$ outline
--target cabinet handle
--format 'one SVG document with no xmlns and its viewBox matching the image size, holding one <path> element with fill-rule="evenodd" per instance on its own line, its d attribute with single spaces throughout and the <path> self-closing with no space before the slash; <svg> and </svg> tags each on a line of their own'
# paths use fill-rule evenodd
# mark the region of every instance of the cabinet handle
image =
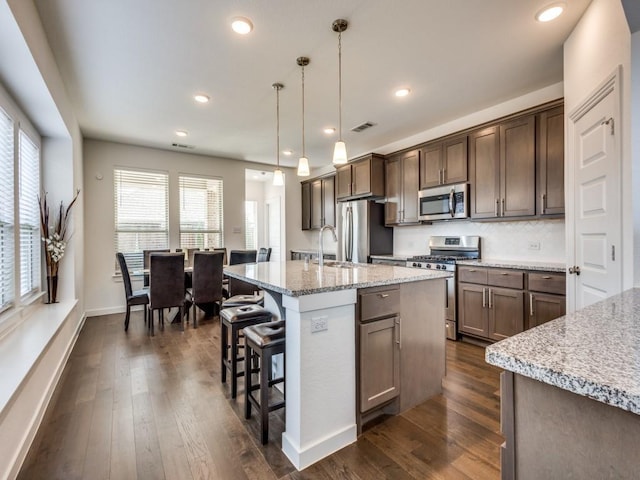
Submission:
<svg viewBox="0 0 640 480">
<path fill-rule="evenodd" d="M 546 209 L 546 195 L 547 194 L 543 193 L 541 195 L 541 214 L 543 214 L 544 216 Z"/>
<path fill-rule="evenodd" d="M 401 332 L 401 325 L 400 318 L 398 317 L 395 322 L 397 327 L 396 330 L 397 334 L 396 345 L 397 343 L 399 349 L 401 349 L 401 341 L 402 337 Z"/>
<path fill-rule="evenodd" d="M 501 275 L 505 276 L 510 274 L 507 272 L 501 272 Z"/>
<path fill-rule="evenodd" d="M 489 288 L 488 291 L 488 308 L 491 309 L 492 307 L 492 293 L 493 293 L 491 288 Z"/>
<path fill-rule="evenodd" d="M 471 272 L 475 272 L 478 270 L 474 269 L 470 269 L 467 271 Z"/>
<path fill-rule="evenodd" d="M 445 181 L 445 176 L 446 170 L 444 167 L 442 170 L 442 182 L 444 185 Z"/>
<path fill-rule="evenodd" d="M 532 293 L 529 294 L 530 312 L 530 316 L 534 316 L 534 312 L 533 301 L 534 298 Z"/>
<path fill-rule="evenodd" d="M 502 201 L 502 205 L 501 216 L 504 216 L 505 214 L 505 200 L 503 197 Z"/>
<path fill-rule="evenodd" d="M 495 216 L 498 217 L 499 215 L 499 199 L 496 199 L 495 212 Z"/>
<path fill-rule="evenodd" d="M 552 278 L 551 276 L 542 276 L 542 279 L 548 280 Z"/>
<path fill-rule="evenodd" d="M 384 299 L 390 296 L 388 295 L 390 294 L 385 294 L 381 293 L 379 295 L 380 298 Z"/>
<path fill-rule="evenodd" d="M 486 291 L 487 289 L 483 287 L 482 296 L 483 294 L 482 307 L 485 308 L 486 308 Z"/>
</svg>

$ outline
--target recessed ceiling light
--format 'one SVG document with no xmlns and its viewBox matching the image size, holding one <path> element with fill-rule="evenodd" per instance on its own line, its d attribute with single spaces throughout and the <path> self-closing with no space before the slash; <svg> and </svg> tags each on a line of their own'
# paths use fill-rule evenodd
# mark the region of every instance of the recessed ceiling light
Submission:
<svg viewBox="0 0 640 480">
<path fill-rule="evenodd" d="M 335 133 L 336 129 L 332 127 L 326 127 L 328 128 L 324 128 L 324 130 L 323 130 L 325 134 L 330 135 Z"/>
<path fill-rule="evenodd" d="M 175 133 L 177 136 L 182 137 L 186 137 L 188 134 L 188 132 L 183 130 L 176 130 Z"/>
<path fill-rule="evenodd" d="M 245 35 L 251 32 L 253 28 L 253 24 L 248 18 L 242 17 L 237 17 L 232 20 L 231 26 L 233 30 L 238 34 Z"/>
<path fill-rule="evenodd" d="M 395 96 L 399 97 L 403 97 L 407 96 L 410 92 L 410 89 L 408 88 L 401 88 L 395 91 Z"/>
<path fill-rule="evenodd" d="M 210 97 L 204 94 L 195 94 L 194 97 L 195 101 L 201 103 L 206 103 L 210 101 Z"/>
<path fill-rule="evenodd" d="M 562 14 L 566 6 L 566 2 L 557 2 L 546 6 L 537 13 L 535 17 L 539 22 L 547 22 L 553 20 Z"/>
<path fill-rule="evenodd" d="M 288 149 L 287 150 L 283 150 L 283 152 L 282 153 L 287 156 L 291 156 L 293 152 L 291 151 L 293 150 Z"/>
</svg>

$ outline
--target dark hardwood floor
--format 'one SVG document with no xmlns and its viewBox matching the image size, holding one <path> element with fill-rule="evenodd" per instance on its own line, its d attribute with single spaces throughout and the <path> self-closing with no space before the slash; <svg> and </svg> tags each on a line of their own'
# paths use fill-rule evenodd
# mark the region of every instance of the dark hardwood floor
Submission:
<svg viewBox="0 0 640 480">
<path fill-rule="evenodd" d="M 296 471 L 281 451 L 280 435 L 284 427 L 282 410 L 271 415 L 270 443 L 263 447 L 258 440 L 258 426 L 255 420 L 244 421 L 242 397 L 231 401 L 228 387 L 220 383 L 218 319 L 202 319 L 198 329 L 187 328 L 183 334 L 177 326 L 167 325 L 164 331 L 157 329 L 154 338 L 147 337 L 141 312 L 133 312 L 129 332 L 123 332 L 123 314 L 88 318 L 80 334 L 37 436 L 19 475 L 21 479 L 211 479 L 499 479 L 499 445 L 504 441 L 499 432 L 499 370 L 484 363 L 484 348 L 459 342 L 447 342 L 447 373 L 442 394 L 398 416 L 386 418 L 367 429 L 358 441 L 301 472 Z"/>
</svg>

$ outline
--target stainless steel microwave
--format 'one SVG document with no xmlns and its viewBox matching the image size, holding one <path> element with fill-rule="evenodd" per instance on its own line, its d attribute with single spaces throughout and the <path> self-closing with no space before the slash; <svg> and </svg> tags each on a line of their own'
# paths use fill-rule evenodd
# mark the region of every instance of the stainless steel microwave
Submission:
<svg viewBox="0 0 640 480">
<path fill-rule="evenodd" d="M 460 218 L 467 218 L 469 215 L 469 204 L 468 183 L 459 184 L 423 189 L 418 192 L 419 210 L 419 219 L 425 221 L 442 220 Z"/>
</svg>

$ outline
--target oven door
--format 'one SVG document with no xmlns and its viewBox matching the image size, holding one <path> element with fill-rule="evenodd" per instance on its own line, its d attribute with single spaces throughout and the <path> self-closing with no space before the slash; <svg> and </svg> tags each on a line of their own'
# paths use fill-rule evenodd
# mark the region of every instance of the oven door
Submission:
<svg viewBox="0 0 640 480">
<path fill-rule="evenodd" d="M 461 184 L 438 187 L 421 190 L 418 194 L 419 210 L 419 219 L 425 221 L 442 220 L 458 218 L 467 218 L 469 214 L 468 207 L 468 191 L 467 184 Z"/>
</svg>

